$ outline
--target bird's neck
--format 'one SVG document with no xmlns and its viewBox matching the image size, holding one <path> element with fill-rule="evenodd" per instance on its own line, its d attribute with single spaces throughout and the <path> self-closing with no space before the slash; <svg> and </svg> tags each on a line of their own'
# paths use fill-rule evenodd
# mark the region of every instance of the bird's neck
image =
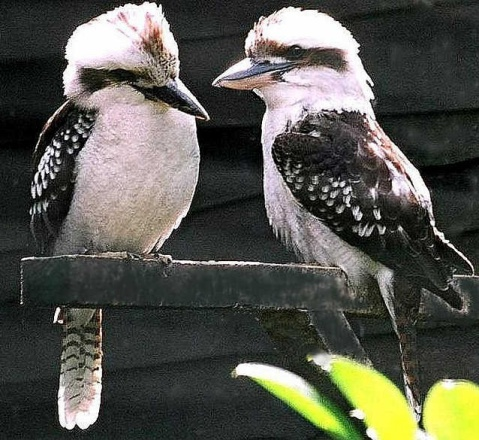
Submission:
<svg viewBox="0 0 479 440">
<path fill-rule="evenodd" d="M 279 134 L 287 130 L 287 127 L 293 126 L 308 114 L 316 114 L 324 112 L 335 112 L 339 113 L 350 112 L 356 112 L 369 117 L 374 120 L 375 116 L 371 104 L 369 96 L 365 96 L 359 89 L 357 93 L 349 94 L 339 93 L 335 94 L 334 90 L 327 91 L 315 89 L 312 87 L 304 87 L 279 84 L 270 89 L 264 89 L 255 92 L 266 102 L 266 110 L 263 121 L 263 145 L 269 150 L 275 137 Z"/>
<path fill-rule="evenodd" d="M 374 95 L 371 89 L 371 80 L 360 64 L 356 68 L 345 72 L 337 72 L 331 69 L 296 69 L 283 75 L 283 80 L 267 86 L 255 92 L 264 100 L 267 108 L 263 130 L 269 132 L 271 138 L 284 131 L 287 126 L 293 125 L 306 115 L 329 111 L 341 113 L 346 112 L 356 112 L 375 119 L 374 112 L 371 105 Z"/>
</svg>

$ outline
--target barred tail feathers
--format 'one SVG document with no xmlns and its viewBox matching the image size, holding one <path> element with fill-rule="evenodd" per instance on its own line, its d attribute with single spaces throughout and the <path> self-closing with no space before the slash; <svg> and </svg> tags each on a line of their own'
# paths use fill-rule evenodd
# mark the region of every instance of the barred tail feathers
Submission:
<svg viewBox="0 0 479 440">
<path fill-rule="evenodd" d="M 417 335 L 415 325 L 417 321 L 421 297 L 421 286 L 417 285 L 411 280 L 406 278 L 396 277 L 393 272 L 388 269 L 381 272 L 378 278 L 379 287 L 385 304 L 390 316 L 393 328 L 398 338 L 402 370 L 405 390 L 407 399 L 416 419 L 420 420 L 422 409 L 422 400 L 420 375 L 419 354 L 417 343 Z"/>
<path fill-rule="evenodd" d="M 99 411 L 102 384 L 101 380 L 102 376 L 102 330 L 101 325 L 102 313 L 101 309 L 64 309 L 64 334 L 62 344 L 61 365 L 58 398 L 58 404 L 59 420 L 62 427 L 70 430 L 77 426 L 82 429 L 86 429 L 96 421 Z"/>
</svg>

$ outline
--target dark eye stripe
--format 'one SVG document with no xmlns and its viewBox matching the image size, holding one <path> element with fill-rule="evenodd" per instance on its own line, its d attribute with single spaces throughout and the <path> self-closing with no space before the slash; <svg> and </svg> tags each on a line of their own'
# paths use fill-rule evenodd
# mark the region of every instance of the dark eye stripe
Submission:
<svg viewBox="0 0 479 440">
<path fill-rule="evenodd" d="M 305 57 L 310 64 L 314 64 L 329 67 L 335 70 L 340 71 L 344 71 L 347 65 L 343 51 L 339 49 L 308 49 Z"/>
<path fill-rule="evenodd" d="M 133 83 L 139 80 L 139 73 L 130 71 L 123 69 L 115 69 L 111 70 L 88 68 L 82 68 L 80 72 L 80 80 L 85 90 L 86 90 L 92 93 L 105 87 L 112 84 L 123 83 Z"/>
<path fill-rule="evenodd" d="M 339 71 L 345 70 L 347 66 L 344 51 L 340 49 L 328 48 L 314 48 L 306 49 L 297 45 L 287 46 L 282 45 L 269 41 L 265 41 L 248 50 L 248 56 L 255 58 L 266 59 L 269 57 L 280 57 L 292 61 L 300 62 L 311 65 L 324 66 Z"/>
<path fill-rule="evenodd" d="M 138 75 L 133 72 L 123 69 L 114 69 L 116 70 L 112 70 L 108 71 L 109 75 L 109 76 L 112 80 L 116 80 L 118 82 L 134 82 L 138 80 Z"/>
</svg>

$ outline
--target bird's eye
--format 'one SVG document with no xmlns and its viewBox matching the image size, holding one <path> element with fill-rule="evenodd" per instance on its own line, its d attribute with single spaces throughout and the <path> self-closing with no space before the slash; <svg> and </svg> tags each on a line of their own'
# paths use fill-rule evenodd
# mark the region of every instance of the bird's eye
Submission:
<svg viewBox="0 0 479 440">
<path fill-rule="evenodd" d="M 305 51 L 305 49 L 298 45 L 292 45 L 288 50 L 288 57 L 291 58 L 298 58 L 304 55 Z"/>
</svg>

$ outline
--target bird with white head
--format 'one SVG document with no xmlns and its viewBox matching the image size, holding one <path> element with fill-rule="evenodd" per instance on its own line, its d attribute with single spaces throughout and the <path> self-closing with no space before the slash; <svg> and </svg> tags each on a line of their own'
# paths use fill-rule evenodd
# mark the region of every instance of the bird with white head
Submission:
<svg viewBox="0 0 479 440">
<path fill-rule="evenodd" d="M 63 76 L 65 96 L 80 103 L 91 98 L 95 92 L 104 92 L 110 88 L 132 88 L 150 99 L 165 103 L 202 119 L 208 119 L 207 114 L 196 99 L 178 78 L 179 68 L 178 47 L 160 5 L 145 2 L 141 5 L 125 5 L 101 15 L 78 27 L 73 33 L 66 47 L 66 57 L 68 64 Z"/>
<path fill-rule="evenodd" d="M 372 82 L 358 55 L 359 45 L 348 30 L 330 16 L 314 10 L 303 10 L 289 6 L 269 16 L 260 18 L 248 35 L 245 44 L 246 58 L 226 71 L 215 80 L 214 85 L 243 90 L 254 90 L 263 98 L 268 108 L 280 107 L 305 106 L 311 111 L 328 110 L 356 110 L 373 115 L 370 101 L 374 98 L 371 88 Z"/>
<path fill-rule="evenodd" d="M 254 91 L 264 100 L 266 107 L 262 128 L 265 206 L 270 222 L 279 238 L 304 261 L 342 268 L 353 290 L 360 292 L 370 288 L 380 291 L 399 339 L 406 392 L 410 403 L 418 417 L 421 409 L 415 326 L 420 302 L 421 289 L 426 288 L 457 309 L 463 308 L 463 300 L 451 284 L 456 269 L 468 274 L 473 274 L 473 267 L 466 257 L 453 246 L 436 227 L 429 192 L 418 171 L 384 132 L 376 120 L 372 105 L 372 82 L 365 70 L 359 56 L 359 46 L 349 31 L 333 18 L 317 11 L 288 7 L 260 19 L 249 33 L 245 43 L 246 58 L 224 72 L 213 82 L 214 86 Z"/>
<path fill-rule="evenodd" d="M 178 48 L 161 7 L 153 3 L 138 5 L 127 4 L 93 19 L 75 30 L 66 47 L 67 68 L 64 73 L 64 89 L 67 100 L 48 121 L 40 136 L 35 150 L 32 185 L 31 229 L 42 254 L 55 255 L 112 252 L 125 252 L 140 255 L 156 253 L 189 210 L 197 182 L 199 169 L 199 154 L 195 118 L 208 120 L 208 114 L 179 78 Z M 102 310 L 64 308 L 60 315 L 64 330 L 58 398 L 59 421 L 64 428 L 71 429 L 77 426 L 84 430 L 96 421 L 99 413 L 102 383 Z"/>
</svg>

